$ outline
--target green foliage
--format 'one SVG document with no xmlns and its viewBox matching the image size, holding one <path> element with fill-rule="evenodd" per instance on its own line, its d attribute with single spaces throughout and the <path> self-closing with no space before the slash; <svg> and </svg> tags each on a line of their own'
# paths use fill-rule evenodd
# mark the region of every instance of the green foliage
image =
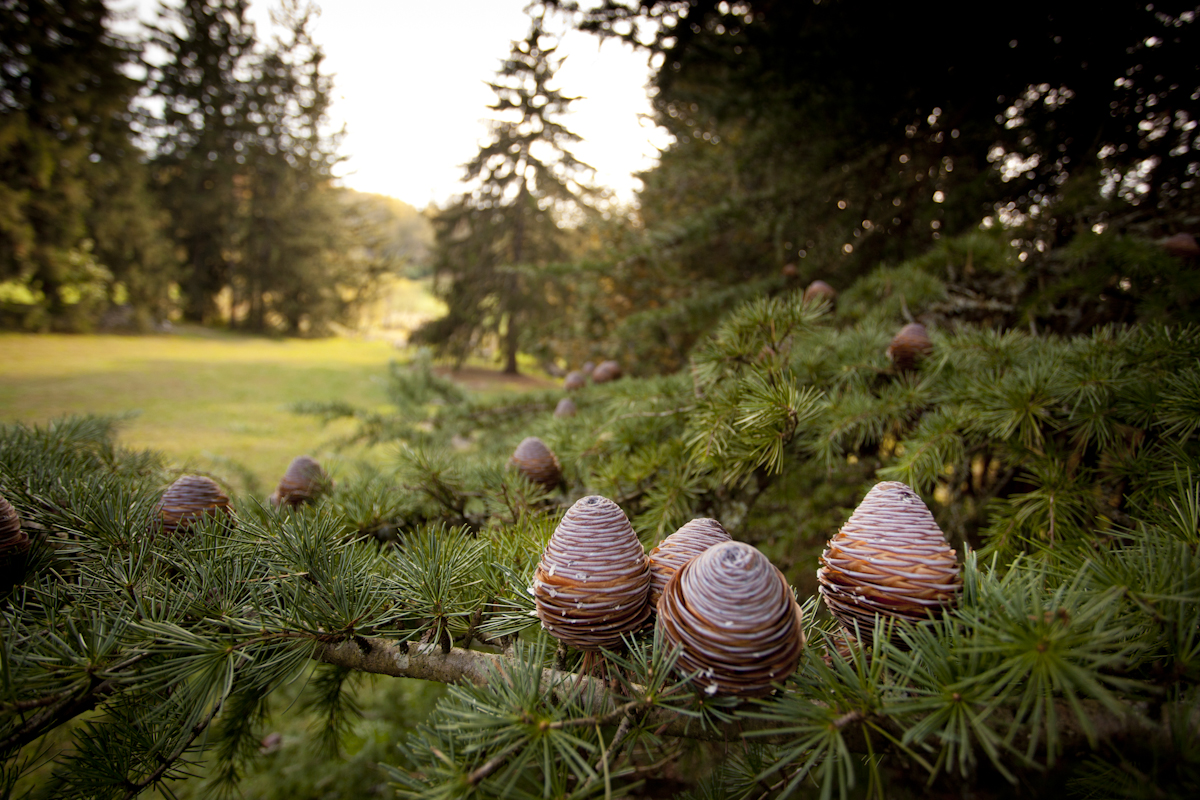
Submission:
<svg viewBox="0 0 1200 800">
<path fill-rule="evenodd" d="M 567 148 L 580 139 L 558 120 L 576 99 L 551 86 L 559 62 L 541 17 L 534 17 L 526 39 L 513 42 L 511 51 L 498 70 L 495 82 L 489 84 L 497 98 L 489 108 L 499 116 L 491 122 L 490 136 L 465 168 L 464 180 L 474 188 L 440 211 L 435 219 L 434 276 L 438 295 L 449 306 L 447 316 L 427 323 L 415 333 L 415 340 L 432 344 L 461 364 L 469 353 L 484 346 L 494 347 L 503 358 L 505 373 L 517 373 L 517 349 L 534 345 L 530 326 L 551 315 L 546 266 L 564 258 L 572 236 L 565 228 L 567 217 L 585 212 L 592 190 L 583 180 L 591 168 L 576 159 Z"/>
</svg>

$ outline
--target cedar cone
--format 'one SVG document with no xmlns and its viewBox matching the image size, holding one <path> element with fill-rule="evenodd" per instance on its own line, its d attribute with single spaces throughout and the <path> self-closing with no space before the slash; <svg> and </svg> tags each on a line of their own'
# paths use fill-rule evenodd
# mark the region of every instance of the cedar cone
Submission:
<svg viewBox="0 0 1200 800">
<path fill-rule="evenodd" d="M 697 518 L 687 523 L 666 538 L 650 551 L 649 555 L 651 572 L 651 580 L 649 601 L 652 608 L 656 607 L 664 588 L 671 577 L 690 560 L 714 545 L 731 540 L 730 535 L 717 520 L 709 518 Z"/>
<path fill-rule="evenodd" d="M 887 357 L 901 370 L 909 370 L 914 368 L 918 360 L 929 355 L 932 351 L 933 347 L 924 325 L 920 323 L 910 323 L 902 328 L 893 339 L 886 351 Z"/>
<path fill-rule="evenodd" d="M 859 624 L 856 638 L 866 647 L 871 646 L 877 615 L 903 622 L 922 622 L 954 606 L 961 588 L 961 577 L 956 555 L 921 498 L 903 482 L 882 482 L 873 487 L 825 549 L 818 572 L 819 592 L 835 618 L 854 636 L 855 623 Z"/>
<path fill-rule="evenodd" d="M 549 541 L 536 570 L 530 592 L 535 598 L 536 612 L 545 629 L 558 639 L 583 650 L 618 647 L 622 641 L 621 636 L 641 628 L 650 615 L 647 597 L 650 580 L 650 567 L 644 549 L 625 514 L 616 503 L 606 498 L 594 495 L 580 499 L 566 513 Z"/>
<path fill-rule="evenodd" d="M 537 437 L 526 437 L 518 446 L 509 460 L 509 465 L 513 466 L 530 480 L 549 489 L 557 486 L 562 477 L 561 468 L 557 458 L 551 450 Z"/>
<path fill-rule="evenodd" d="M 212 479 L 203 476 L 185 475 L 176 480 L 164 493 L 156 506 L 151 526 L 152 530 L 159 528 L 169 534 L 186 531 L 196 522 L 206 515 L 217 516 L 221 513 L 225 514 L 228 522 L 233 522 L 234 516 L 229 499 Z"/>
<path fill-rule="evenodd" d="M 0 585 L 8 586 L 22 579 L 25 569 L 25 562 L 23 557 L 30 547 L 29 537 L 22 529 L 20 518 L 13 506 L 4 497 L 0 496 Z"/>
<path fill-rule="evenodd" d="M 607 360 L 600 363 L 593 371 L 591 375 L 593 382 L 598 384 L 607 382 L 618 379 L 622 376 L 622 371 L 620 365 L 615 360 Z"/>
<path fill-rule="evenodd" d="M 823 299 L 828 301 L 832 307 L 836 299 L 837 292 L 827 283 L 821 280 L 814 280 L 805 290 L 803 296 L 804 303 L 816 303 Z"/>
<path fill-rule="evenodd" d="M 581 389 L 586 385 L 587 379 L 586 375 L 580 371 L 571 371 L 564 377 L 564 389 L 568 391 L 575 391 Z"/>
<path fill-rule="evenodd" d="M 1167 253 L 1175 257 L 1184 258 L 1194 257 L 1200 255 L 1200 246 L 1193 235 L 1184 231 L 1167 238 L 1160 243 Z"/>
<path fill-rule="evenodd" d="M 676 667 L 685 674 L 697 673 L 695 680 L 709 694 L 764 696 L 795 671 L 804 644 L 801 610 L 783 574 L 766 557 L 749 544 L 731 541 L 712 546 L 682 567 L 669 581 L 658 604 L 658 623 L 668 647 L 682 646 Z"/>
<path fill-rule="evenodd" d="M 314 500 L 331 488 L 331 480 L 316 460 L 304 454 L 293 459 L 273 494 L 268 498 L 272 505 L 276 507 L 283 505 L 294 507 Z"/>
<path fill-rule="evenodd" d="M 556 406 L 554 413 L 555 418 L 561 418 L 574 417 L 577 413 L 577 405 L 569 398 L 562 398 Z"/>
</svg>

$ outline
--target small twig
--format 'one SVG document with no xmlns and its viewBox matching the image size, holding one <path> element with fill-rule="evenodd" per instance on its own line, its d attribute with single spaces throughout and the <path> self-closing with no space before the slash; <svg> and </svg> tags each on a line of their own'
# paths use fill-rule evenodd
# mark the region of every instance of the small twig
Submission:
<svg viewBox="0 0 1200 800">
<path fill-rule="evenodd" d="M 474 786 L 490 775 L 504 763 L 513 753 L 529 744 L 525 739 L 520 738 L 507 748 L 494 756 L 467 776 L 467 781 L 470 785 Z"/>
<path fill-rule="evenodd" d="M 160 766 L 143 780 L 136 782 L 130 781 L 126 782 L 127 791 L 125 795 L 125 800 L 129 800 L 141 793 L 143 789 L 159 781 L 162 777 L 209 725 L 215 717 L 221 706 L 222 702 L 216 702 L 208 715 L 194 726 L 188 737 L 168 756 L 160 758 Z"/>
</svg>

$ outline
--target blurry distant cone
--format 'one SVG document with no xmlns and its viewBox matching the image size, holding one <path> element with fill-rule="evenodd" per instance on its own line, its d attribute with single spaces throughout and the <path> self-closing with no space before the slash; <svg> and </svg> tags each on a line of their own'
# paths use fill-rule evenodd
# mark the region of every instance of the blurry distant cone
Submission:
<svg viewBox="0 0 1200 800">
<path fill-rule="evenodd" d="M 821 280 L 814 280 L 804 291 L 803 299 L 806 304 L 819 302 L 821 300 L 827 300 L 831 305 L 835 302 L 837 293 L 829 284 Z"/>
<path fill-rule="evenodd" d="M 166 490 L 156 506 L 151 526 L 152 530 L 160 529 L 169 534 L 186 531 L 205 516 L 222 517 L 232 523 L 234 516 L 229 499 L 212 479 L 202 476 L 186 475 L 179 478 Z"/>
<path fill-rule="evenodd" d="M 652 575 L 650 593 L 650 605 L 656 607 L 663 590 L 671 577 L 690 560 L 714 545 L 731 540 L 730 535 L 717 520 L 709 518 L 697 518 L 685 524 L 650 551 L 649 556 Z"/>
<path fill-rule="evenodd" d="M 830 611 L 852 635 L 857 622 L 858 640 L 868 647 L 872 643 L 877 616 L 884 622 L 921 622 L 955 606 L 961 589 L 961 577 L 956 555 L 922 499 L 904 483 L 891 481 L 879 483 L 869 492 L 825 549 L 818 572 L 819 592 Z"/>
<path fill-rule="evenodd" d="M 676 669 L 685 674 L 696 674 L 695 681 L 706 693 L 757 696 L 768 694 L 795 671 L 804 645 L 801 611 L 783 574 L 762 554 L 749 544 L 730 541 L 712 546 L 683 566 L 666 585 L 658 606 L 658 625 L 667 648 L 681 647 Z"/>
<path fill-rule="evenodd" d="M 561 641 L 584 650 L 620 647 L 623 635 L 640 629 L 650 615 L 647 597 L 650 580 L 650 568 L 644 549 L 625 514 L 616 503 L 606 498 L 594 495 L 580 499 L 567 511 L 542 554 L 529 591 L 534 596 L 537 615 L 548 632 Z"/>
<path fill-rule="evenodd" d="M 902 328 L 895 336 L 887 349 L 886 354 L 889 360 L 893 362 L 898 369 L 903 370 L 913 369 L 919 360 L 931 354 L 933 349 L 932 343 L 924 325 L 920 323 L 910 323 Z"/>
<path fill-rule="evenodd" d="M 560 464 L 552 451 L 538 437 L 526 437 L 518 446 L 508 462 L 529 479 L 551 489 L 560 482 L 562 476 Z"/>
<path fill-rule="evenodd" d="M 304 455 L 293 459 L 273 494 L 269 498 L 272 505 L 277 507 L 281 505 L 294 507 L 314 500 L 331 488 L 331 482 L 327 474 L 314 458 Z"/>
<path fill-rule="evenodd" d="M 579 371 L 571 371 L 565 376 L 563 386 L 568 391 L 575 391 L 586 387 L 587 378 L 583 372 Z"/>
<path fill-rule="evenodd" d="M 1194 257 L 1200 255 L 1200 246 L 1193 235 L 1184 231 L 1162 240 L 1161 245 L 1168 254 L 1182 258 Z"/>
<path fill-rule="evenodd" d="M 592 372 L 592 379 L 596 384 L 605 383 L 622 377 L 622 371 L 618 362 L 614 360 L 607 360 L 600 363 Z"/>
<path fill-rule="evenodd" d="M 554 413 L 555 418 L 566 418 L 576 416 L 577 412 L 577 405 L 569 398 L 562 398 L 556 406 Z"/>
</svg>

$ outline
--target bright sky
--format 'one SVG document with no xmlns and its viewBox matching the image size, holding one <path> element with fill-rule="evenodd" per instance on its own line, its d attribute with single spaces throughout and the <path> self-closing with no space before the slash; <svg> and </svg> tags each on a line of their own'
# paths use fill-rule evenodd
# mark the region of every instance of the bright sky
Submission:
<svg viewBox="0 0 1200 800">
<path fill-rule="evenodd" d="M 339 169 L 346 185 L 357 190 L 392 195 L 420 208 L 431 202 L 440 204 L 463 190 L 461 165 L 472 158 L 487 134 L 488 105 L 495 97 L 485 82 L 491 80 L 514 40 L 524 38 L 529 22 L 523 11 L 528 0 L 323 0 L 314 36 L 326 53 L 326 71 L 335 75 L 333 122 L 347 128 L 341 151 L 348 158 Z M 558 53 L 568 57 L 557 75 L 559 87 L 568 95 L 581 97 L 563 123 L 585 139 L 572 150 L 577 157 L 597 168 L 596 183 L 613 189 L 622 200 L 630 200 L 638 184 L 631 173 L 648 168 L 669 140 L 664 131 L 638 116 L 651 111 L 645 88 L 648 77 L 646 57 L 615 41 L 601 45 L 595 36 L 571 31 L 562 40 Z M 270 0 L 252 0 L 251 9 L 261 40 L 268 40 Z M 157 4 L 154 0 L 135 0 L 144 19 Z M 128 8 L 131 0 L 112 0 L 114 8 Z"/>
</svg>

